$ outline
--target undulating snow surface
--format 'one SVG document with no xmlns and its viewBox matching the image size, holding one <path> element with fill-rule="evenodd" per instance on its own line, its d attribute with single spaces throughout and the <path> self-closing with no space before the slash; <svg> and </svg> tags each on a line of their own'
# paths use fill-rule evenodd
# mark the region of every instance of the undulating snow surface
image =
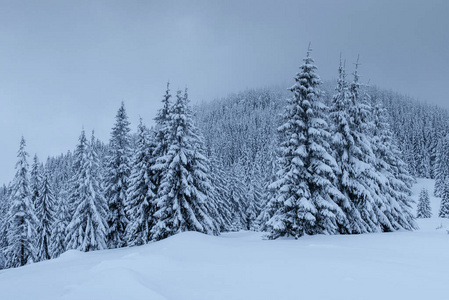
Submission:
<svg viewBox="0 0 449 300">
<path fill-rule="evenodd" d="M 57 259 L 14 269 L 0 271 L 0 300 L 37 299 L 128 299 L 174 300 L 251 299 L 339 299 L 344 300 L 385 299 L 448 299 L 449 291 L 449 219 L 438 219 L 439 198 L 431 197 L 434 218 L 418 221 L 421 229 L 417 231 L 346 236 L 313 236 L 303 237 L 298 240 L 264 240 L 261 233 L 245 232 L 224 234 L 219 237 L 209 236 L 191 232 L 180 234 L 162 241 L 139 247 L 84 253 L 70 250 Z M 431 196 L 433 189 L 433 180 L 419 180 L 413 189 L 415 200 L 423 186 L 427 187 Z"/>
</svg>

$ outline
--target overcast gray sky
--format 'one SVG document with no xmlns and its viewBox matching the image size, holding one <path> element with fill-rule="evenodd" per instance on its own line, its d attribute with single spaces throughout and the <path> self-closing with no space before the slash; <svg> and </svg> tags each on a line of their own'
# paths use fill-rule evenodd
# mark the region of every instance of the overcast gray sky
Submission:
<svg viewBox="0 0 449 300">
<path fill-rule="evenodd" d="M 104 141 L 108 140 L 115 114 L 123 99 L 134 130 L 141 115 L 147 124 L 151 124 L 169 79 L 174 90 L 188 86 L 192 101 L 208 100 L 247 88 L 284 84 L 288 87 L 304 56 L 308 43 L 312 42 L 313 54 L 323 80 L 335 78 L 340 51 L 350 63 L 360 54 L 362 79 L 376 85 L 406 93 L 421 100 L 449 107 L 449 1 L 334 0 L 324 1 L 244 1 L 94 1 L 0 1 L 0 135 L 2 140 L 0 150 L 0 184 L 12 179 L 21 134 L 25 137 L 30 155 L 37 153 L 41 160 L 74 148 L 82 126 L 88 131 L 95 129 L 97 136 Z"/>
</svg>

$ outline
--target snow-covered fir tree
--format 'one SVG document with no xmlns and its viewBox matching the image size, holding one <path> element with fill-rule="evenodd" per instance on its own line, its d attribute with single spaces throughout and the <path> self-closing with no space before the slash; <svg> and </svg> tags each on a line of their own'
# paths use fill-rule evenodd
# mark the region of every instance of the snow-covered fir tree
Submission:
<svg viewBox="0 0 449 300">
<path fill-rule="evenodd" d="M 155 146 L 149 131 L 140 119 L 137 136 L 136 147 L 132 163 L 132 169 L 129 181 L 126 209 L 127 214 L 129 218 L 129 222 L 126 231 L 126 238 L 129 246 L 133 246 L 145 244 L 151 241 L 151 231 L 155 223 L 155 219 L 153 215 L 156 210 L 155 200 L 155 196 L 157 192 L 157 188 L 154 181 L 155 177 L 152 168 L 155 162 L 152 154 Z"/>
<path fill-rule="evenodd" d="M 430 200 L 428 190 L 425 188 L 423 188 L 420 193 L 417 206 L 417 218 L 430 218 L 432 217 L 432 213 L 430 205 Z"/>
<path fill-rule="evenodd" d="M 33 162 L 30 173 L 30 180 L 31 202 L 34 206 L 37 200 L 40 196 L 40 191 L 42 183 L 41 164 L 40 166 L 39 160 L 36 154 L 35 153 L 33 160 Z"/>
<path fill-rule="evenodd" d="M 71 179 L 73 176 L 73 165 L 74 167 L 73 159 L 73 155 L 71 151 L 69 151 L 65 154 L 62 154 L 56 157 L 48 157 L 44 167 L 49 170 L 50 177 L 50 182 L 54 192 L 55 198 L 58 199 L 60 198 L 67 202 L 69 201 L 69 193 L 71 184 Z"/>
<path fill-rule="evenodd" d="M 343 219 L 344 215 L 334 201 L 336 197 L 343 198 L 333 184 L 336 163 L 330 154 L 330 147 L 327 141 L 330 135 L 327 129 L 327 124 L 324 118 L 326 107 L 321 100 L 320 79 L 316 72 L 316 68 L 309 49 L 300 70 L 295 79 L 296 83 L 291 89 L 294 95 L 290 98 L 284 113 L 285 123 L 278 129 L 284 138 L 281 148 L 279 179 L 271 185 L 277 192 L 272 205 L 275 209 L 274 215 L 268 222 L 270 229 L 270 238 L 277 238 L 281 236 L 292 236 L 297 238 L 305 234 L 330 233 L 337 233 L 337 218 Z"/>
<path fill-rule="evenodd" d="M 380 217 L 383 221 L 388 220 L 379 208 L 382 201 L 377 195 L 379 174 L 375 168 L 376 158 L 373 152 L 369 134 L 372 124 L 368 123 L 371 108 L 361 94 L 359 78 L 357 71 L 358 63 L 354 72 L 354 79 L 351 84 L 347 84 L 344 66 L 340 62 L 339 77 L 336 92 L 332 100 L 331 117 L 333 125 L 332 134 L 332 148 L 340 170 L 337 176 L 337 188 L 345 197 L 344 201 L 338 202 L 348 221 L 340 224 L 339 232 L 344 233 L 359 233 L 381 231 Z"/>
<path fill-rule="evenodd" d="M 66 245 L 65 240 L 67 227 L 71 219 L 70 211 L 74 212 L 75 210 L 74 204 L 69 206 L 71 188 L 78 185 L 71 185 L 75 180 L 72 167 L 74 165 L 72 152 L 68 151 L 67 154 L 61 155 L 57 158 L 48 160 L 45 167 L 49 169 L 52 176 L 52 186 L 54 190 L 55 198 L 55 218 L 52 226 L 50 248 L 51 257 L 54 258 L 59 257 L 66 249 Z M 73 207 L 72 211 L 69 207 Z"/>
<path fill-rule="evenodd" d="M 443 191 L 441 197 L 441 201 L 439 213 L 439 217 L 442 218 L 449 218 L 449 177 L 445 182 L 443 186 Z"/>
<path fill-rule="evenodd" d="M 65 240 L 67 227 L 69 223 L 71 218 L 70 218 L 66 200 L 63 196 L 58 198 L 56 205 L 55 216 L 54 222 L 52 225 L 50 247 L 49 246 L 50 252 L 52 258 L 56 258 L 60 256 L 66 249 L 66 244 Z"/>
<path fill-rule="evenodd" d="M 166 91 L 163 97 L 162 102 L 163 107 L 158 111 L 156 116 L 154 120 L 156 124 L 155 127 L 155 144 L 156 146 L 153 152 L 153 156 L 155 159 L 160 158 L 166 155 L 168 150 L 168 141 L 170 133 L 170 113 L 172 104 L 170 100 L 171 96 L 169 87 L 169 83 L 167 83 Z M 160 183 L 162 176 L 162 170 L 158 170 L 154 169 L 155 182 L 158 187 Z"/>
<path fill-rule="evenodd" d="M 211 155 L 211 184 L 214 192 L 213 193 L 215 201 L 219 210 L 219 215 L 221 219 L 221 226 L 220 231 L 227 231 L 231 230 L 232 218 L 232 211 L 230 206 L 229 197 L 229 175 L 225 172 L 222 164 L 222 160 L 217 157 L 213 152 Z"/>
<path fill-rule="evenodd" d="M 258 217 L 262 210 L 262 204 L 261 202 L 263 197 L 262 195 L 263 189 L 261 176 L 257 167 L 253 167 L 251 171 L 248 172 L 249 175 L 246 181 L 247 185 L 247 205 L 245 213 L 246 215 L 246 229 L 249 230 L 254 230 L 254 231 L 258 229 L 258 225 L 256 221 Z"/>
<path fill-rule="evenodd" d="M 417 228 L 412 211 L 411 205 L 412 201 L 410 197 L 411 193 L 410 188 L 414 179 L 409 174 L 404 163 L 401 158 L 401 154 L 394 142 L 394 138 L 386 118 L 388 114 L 380 102 L 374 101 L 374 107 L 372 111 L 373 125 L 371 142 L 373 151 L 376 158 L 375 167 L 378 173 L 376 177 L 378 192 L 377 198 L 379 210 L 382 214 L 378 217 L 384 231 L 391 231 L 403 228 L 409 230 Z"/>
<path fill-rule="evenodd" d="M 80 172 L 85 164 L 88 143 L 85 134 L 84 127 L 79 138 L 79 142 L 76 146 L 73 154 L 73 158 L 71 167 L 72 171 L 71 176 L 68 180 L 67 187 L 68 185 L 68 196 L 67 207 L 70 218 L 73 216 L 77 207 L 77 202 L 80 197 L 81 185 L 83 183 L 79 180 L 80 176 Z"/>
<path fill-rule="evenodd" d="M 130 142 L 130 132 L 129 123 L 125 108 L 123 101 L 118 111 L 116 117 L 116 122 L 112 130 L 109 146 L 109 154 L 107 160 L 105 180 L 105 196 L 107 200 L 109 213 L 108 218 L 108 244 L 109 248 L 114 248 L 126 246 L 125 230 L 128 222 L 125 210 L 126 199 L 129 177 L 131 169 L 130 164 L 131 155 Z"/>
<path fill-rule="evenodd" d="M 25 139 L 22 137 L 18 154 L 18 161 L 16 164 L 17 171 L 12 183 L 9 199 L 10 203 L 10 207 L 8 215 L 8 245 L 6 253 L 7 260 L 6 267 L 18 267 L 36 261 L 36 253 L 33 239 L 35 235 L 36 225 L 36 218 L 31 201 L 31 196 L 29 184 L 28 164 L 27 160 L 28 154 L 25 149 L 26 145 Z"/>
<path fill-rule="evenodd" d="M 107 203 L 103 195 L 100 175 L 98 171 L 99 166 L 98 163 L 99 160 L 94 148 L 95 139 L 93 133 L 91 143 L 88 143 L 83 129 L 79 139 L 79 144 L 75 152 L 76 164 L 81 167 L 75 171 L 76 183 L 75 190 L 74 194 L 78 195 L 75 203 L 75 210 L 67 229 L 67 235 L 65 240 L 67 249 L 77 249 L 85 252 L 89 251 L 107 249 L 106 239 L 108 230 L 107 217 Z"/>
<path fill-rule="evenodd" d="M 193 147 L 195 150 L 193 160 L 191 164 L 192 166 L 196 166 L 194 173 L 196 175 L 194 179 L 196 185 L 198 185 L 200 191 L 209 197 L 205 206 L 207 215 L 214 221 L 214 233 L 218 234 L 221 228 L 227 227 L 229 223 L 228 207 L 222 202 L 216 196 L 216 190 L 212 183 L 212 179 L 213 177 L 211 173 L 213 169 L 206 149 L 203 135 L 196 125 L 193 122 L 192 131 L 193 135 L 195 138 Z M 183 96 L 187 109 L 187 115 L 190 116 L 191 121 L 194 122 L 194 113 L 191 107 L 186 88 Z"/>
<path fill-rule="evenodd" d="M 435 180 L 434 195 L 437 197 L 442 197 L 444 191 L 444 187 L 446 182 L 449 177 L 449 135 L 447 135 L 439 141 L 438 146 L 436 151 L 435 174 Z"/>
<path fill-rule="evenodd" d="M 248 219 L 246 214 L 247 206 L 247 196 L 246 189 L 244 181 L 244 172 L 243 167 L 240 163 L 236 162 L 231 168 L 231 172 L 229 176 L 228 197 L 227 202 L 228 200 L 231 210 L 231 223 L 230 230 L 233 231 L 246 230 L 247 228 L 246 224 Z"/>
<path fill-rule="evenodd" d="M 269 230 L 268 223 L 275 211 L 274 203 L 269 201 L 275 197 L 277 191 L 273 188 L 270 188 L 271 183 L 276 181 L 277 179 L 276 173 L 273 171 L 278 169 L 276 164 L 278 160 L 270 159 L 271 155 L 269 155 L 267 160 L 259 160 L 259 164 L 269 164 L 270 166 L 269 170 L 274 170 L 272 171 L 267 173 L 264 182 L 263 192 L 261 202 L 261 211 L 258 216 L 256 220 L 257 227 L 259 231 L 265 232 Z M 273 147 L 273 154 L 275 154 L 275 147 Z"/>
<path fill-rule="evenodd" d="M 213 207 L 212 199 L 210 194 L 211 188 L 207 165 L 208 161 L 198 146 L 201 140 L 193 123 L 192 114 L 189 107 L 187 94 L 183 95 L 178 90 L 175 102 L 168 116 L 169 124 L 168 149 L 167 154 L 157 158 L 156 164 L 152 168 L 157 172 L 161 172 L 162 175 L 156 198 L 157 210 L 155 214 L 157 222 L 152 231 L 153 240 L 159 240 L 183 231 L 196 231 L 211 234 L 218 234 L 219 225 L 211 218 L 210 211 Z"/>
<path fill-rule="evenodd" d="M 52 226 L 54 225 L 55 211 L 55 198 L 53 190 L 51 186 L 50 179 L 50 175 L 48 170 L 46 170 L 42 178 L 42 182 L 39 195 L 35 203 L 36 215 L 38 219 L 38 224 L 37 239 L 38 243 L 37 248 L 37 256 L 40 261 L 49 259 L 52 257 L 50 249 Z"/>
</svg>

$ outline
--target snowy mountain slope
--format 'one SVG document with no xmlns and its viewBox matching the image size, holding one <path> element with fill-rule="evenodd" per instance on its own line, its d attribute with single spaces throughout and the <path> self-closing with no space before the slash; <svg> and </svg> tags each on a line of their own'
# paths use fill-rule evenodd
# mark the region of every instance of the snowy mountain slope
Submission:
<svg viewBox="0 0 449 300">
<path fill-rule="evenodd" d="M 434 218 L 426 220 L 419 220 L 420 230 L 413 232 L 403 232 L 341 236 L 309 236 L 294 240 L 287 239 L 272 241 L 262 239 L 262 234 L 250 232 L 224 234 L 220 237 L 208 236 L 192 232 L 180 234 L 162 241 L 139 247 L 85 253 L 69 250 L 58 259 L 39 263 L 19 268 L 0 271 L 0 300 L 27 299 L 150 299 L 154 300 L 269 299 L 414 299 L 447 299 L 449 275 L 447 271 L 449 264 L 449 236 L 446 231 L 449 227 L 449 219 Z M 433 182 L 428 180 L 419 180 L 413 191 L 416 198 L 422 186 L 427 186 L 430 193 Z M 439 199 L 431 198 L 433 213 L 437 215 Z"/>
</svg>

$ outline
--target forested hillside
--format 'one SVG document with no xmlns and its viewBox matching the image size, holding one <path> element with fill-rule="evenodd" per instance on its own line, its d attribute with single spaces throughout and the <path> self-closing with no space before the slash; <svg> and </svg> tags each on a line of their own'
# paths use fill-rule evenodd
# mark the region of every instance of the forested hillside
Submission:
<svg viewBox="0 0 449 300">
<path fill-rule="evenodd" d="M 257 165 L 256 160 L 262 158 L 263 166 L 271 170 L 270 166 L 276 158 L 274 152 L 279 144 L 277 130 L 281 122 L 281 114 L 287 98 L 290 96 L 287 88 L 264 88 L 244 91 L 224 98 L 203 103 L 195 108 L 198 125 L 202 130 L 209 151 L 216 151 L 225 165 L 231 166 L 235 163 Z M 386 117 L 394 135 L 395 141 L 402 152 L 402 156 L 408 167 L 410 174 L 416 177 L 434 178 L 437 150 L 439 141 L 449 133 L 449 112 L 445 109 L 438 106 L 426 104 L 411 97 L 377 87 L 367 86 L 365 88 L 373 103 L 380 100 L 386 110 Z M 324 98 L 328 105 L 331 101 L 335 86 L 335 82 L 325 82 L 322 87 L 325 93 Z"/>
<path fill-rule="evenodd" d="M 138 125 L 129 123 L 124 103 L 119 107 L 108 144 L 82 130 L 76 149 L 41 162 L 35 155 L 30 166 L 25 140 L 22 136 L 17 158 L 16 174 L 12 181 L 0 188 L 0 267 L 15 267 L 56 257 L 68 249 L 90 251 L 140 245 L 160 240 L 184 231 L 194 231 L 215 235 L 221 232 L 245 230 L 266 231 L 269 238 L 275 239 L 282 236 L 300 237 L 306 234 L 346 234 L 416 229 L 416 225 L 409 198 L 413 177 L 436 178 L 435 193 L 443 197 L 442 218 L 449 211 L 448 152 L 449 114 L 446 110 L 419 102 L 397 93 L 363 85 L 359 80 L 358 65 L 349 77 L 340 63 L 338 82 L 321 82 L 309 50 L 291 88 L 253 89 L 191 107 L 187 89 L 172 94 L 168 84 L 153 128 L 148 128 L 142 121 Z"/>
</svg>

